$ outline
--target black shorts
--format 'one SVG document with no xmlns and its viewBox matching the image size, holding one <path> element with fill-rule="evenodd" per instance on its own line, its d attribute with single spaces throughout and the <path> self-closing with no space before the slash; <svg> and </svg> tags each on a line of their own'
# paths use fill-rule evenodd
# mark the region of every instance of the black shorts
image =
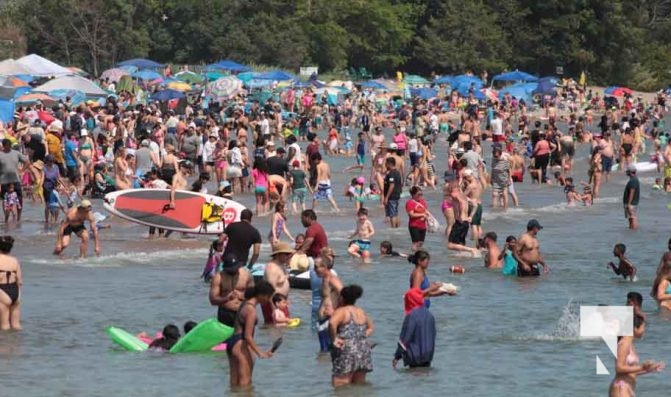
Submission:
<svg viewBox="0 0 671 397">
<path fill-rule="evenodd" d="M 64 230 L 63 236 L 69 236 L 74 233 L 76 235 L 77 235 L 83 231 L 86 231 L 86 228 L 84 224 L 80 224 L 82 225 L 72 226 L 68 225 Z"/>
<path fill-rule="evenodd" d="M 2 194 L 2 196 L 3 200 L 8 190 L 10 185 L 14 185 L 14 189 L 17 194 L 20 203 L 23 203 L 22 186 L 20 182 L 16 182 L 14 183 L 2 184 L 0 187 Z M 48 200 L 47 196 L 45 199 Z"/>
<path fill-rule="evenodd" d="M 216 164 L 215 163 L 214 161 L 209 161 L 205 163 L 207 164 L 205 165 L 212 167 Z"/>
<path fill-rule="evenodd" d="M 237 316 L 237 311 L 232 310 L 219 306 L 217 316 L 218 321 L 227 326 L 234 327 L 235 323 L 235 320 Z"/>
<path fill-rule="evenodd" d="M 448 242 L 455 244 L 466 245 L 466 238 L 470 227 L 469 223 L 465 221 L 461 222 L 456 220 L 452 228 L 449 236 L 448 237 Z"/>
<path fill-rule="evenodd" d="M 425 241 L 426 234 L 427 230 L 426 229 L 422 229 L 415 227 L 409 227 L 409 231 L 412 243 L 423 242 Z"/>
</svg>

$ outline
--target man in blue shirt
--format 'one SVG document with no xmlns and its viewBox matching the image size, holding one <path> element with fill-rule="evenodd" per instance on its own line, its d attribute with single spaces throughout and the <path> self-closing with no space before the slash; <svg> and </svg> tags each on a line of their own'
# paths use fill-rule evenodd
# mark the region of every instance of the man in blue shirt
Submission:
<svg viewBox="0 0 671 397">
<path fill-rule="evenodd" d="M 435 345 L 436 334 L 435 319 L 431 312 L 424 306 L 424 296 L 422 290 L 418 288 L 410 288 L 404 296 L 405 310 L 406 314 L 398 342 L 398 346 L 391 365 L 395 368 L 399 360 L 403 358 L 404 365 L 411 368 L 420 367 L 429 367 L 433 358 Z"/>
</svg>

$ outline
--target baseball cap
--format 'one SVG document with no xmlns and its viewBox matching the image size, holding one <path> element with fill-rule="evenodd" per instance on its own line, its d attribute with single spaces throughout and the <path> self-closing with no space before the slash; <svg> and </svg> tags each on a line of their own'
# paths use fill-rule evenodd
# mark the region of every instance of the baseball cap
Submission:
<svg viewBox="0 0 671 397">
<path fill-rule="evenodd" d="M 145 139 L 141 141 L 141 146 L 149 146 L 150 143 L 148 139 Z"/>
<path fill-rule="evenodd" d="M 398 145 L 395 143 L 393 142 L 389 144 L 388 148 L 391 150 L 396 150 L 398 149 Z"/>
<path fill-rule="evenodd" d="M 196 128 L 196 124 L 193 122 L 191 122 L 188 126 L 188 128 L 194 128 L 194 129 Z"/>
<path fill-rule="evenodd" d="M 534 219 L 532 219 L 528 222 L 527 226 L 527 230 L 529 230 L 533 228 L 543 229 L 538 220 Z"/>
<path fill-rule="evenodd" d="M 90 209 L 92 206 L 92 202 L 87 199 L 83 199 L 78 206 L 79 209 Z"/>
<path fill-rule="evenodd" d="M 636 173 L 637 169 L 635 165 L 631 164 L 629 164 L 626 169 L 626 172 L 629 173 Z"/>
<path fill-rule="evenodd" d="M 466 168 L 465 170 L 464 168 L 462 175 L 465 176 L 471 176 L 473 175 L 473 171 L 470 169 Z"/>
<path fill-rule="evenodd" d="M 226 189 L 226 188 L 231 186 L 229 181 L 221 181 L 219 184 L 219 190 L 221 190 Z"/>
<path fill-rule="evenodd" d="M 88 132 L 87 129 L 81 129 L 80 132 L 80 136 L 85 137 L 83 136 L 88 136 Z"/>
</svg>

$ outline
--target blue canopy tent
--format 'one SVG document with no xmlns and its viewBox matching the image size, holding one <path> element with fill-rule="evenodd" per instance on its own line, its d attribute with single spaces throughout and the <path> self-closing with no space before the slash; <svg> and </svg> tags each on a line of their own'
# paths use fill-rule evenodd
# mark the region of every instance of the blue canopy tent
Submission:
<svg viewBox="0 0 671 397">
<path fill-rule="evenodd" d="M 442 76 L 435 79 L 434 82 L 436 84 L 447 84 L 452 85 L 452 82 L 454 78 L 453 76 L 445 75 L 447 76 Z"/>
<path fill-rule="evenodd" d="M 86 101 L 86 95 L 82 92 L 77 90 L 67 89 L 59 89 L 53 90 L 48 92 L 48 95 L 55 99 L 65 101 L 68 96 L 71 100 L 71 103 L 76 106 Z"/>
<path fill-rule="evenodd" d="M 559 81 L 557 77 L 549 76 L 540 78 L 537 82 L 538 85 L 536 89 L 533 93 L 534 94 L 548 95 L 552 95 L 556 93 L 556 87 Z"/>
<path fill-rule="evenodd" d="M 117 64 L 117 66 L 121 67 L 126 66 L 133 66 L 139 69 L 155 69 L 162 68 L 166 65 L 147 59 L 141 58 L 135 58 L 128 60 L 124 61 Z"/>
<path fill-rule="evenodd" d="M 497 75 L 493 77 L 492 81 L 508 81 L 529 82 L 533 82 L 538 81 L 538 77 L 535 76 L 528 73 L 516 70 L 517 71 L 508 72 Z"/>
<path fill-rule="evenodd" d="M 208 69 L 217 69 L 228 70 L 234 72 L 244 72 L 249 71 L 252 69 L 245 65 L 243 65 L 232 60 L 226 59 L 227 60 L 222 60 L 216 63 L 208 65 Z"/>
<path fill-rule="evenodd" d="M 437 96 L 437 90 L 436 90 L 432 88 L 411 88 L 410 91 L 412 97 L 418 97 L 421 99 L 428 99 L 433 98 Z"/>
<path fill-rule="evenodd" d="M 451 80 L 450 84 L 453 88 L 457 88 L 464 85 L 468 87 L 472 85 L 475 90 L 482 88 L 484 84 L 481 79 L 475 76 L 469 75 L 457 75 L 459 76 L 454 76 Z"/>
<path fill-rule="evenodd" d="M 465 97 L 469 97 L 469 95 L 470 83 L 468 84 L 462 84 L 460 85 L 456 88 L 455 89 L 460 96 Z M 487 99 L 486 95 L 482 93 L 479 89 L 480 88 L 475 88 L 473 91 L 474 98 L 478 100 L 479 101 L 486 101 Z"/>
<path fill-rule="evenodd" d="M 179 91 L 170 89 L 166 89 L 152 94 L 150 97 L 151 100 L 162 102 L 171 100 L 176 99 L 180 99 L 185 97 L 185 94 Z"/>
<path fill-rule="evenodd" d="M 367 80 L 369 81 L 364 81 L 361 85 L 362 88 L 369 88 L 379 90 L 385 90 L 388 88 L 379 82 L 374 80 Z"/>
<path fill-rule="evenodd" d="M 264 80 L 281 81 L 292 80 L 296 79 L 296 76 L 286 72 L 279 70 L 274 70 L 276 71 L 271 71 L 260 74 L 254 77 L 257 79 Z"/>
<path fill-rule="evenodd" d="M 138 79 L 143 80 L 154 80 L 162 78 L 162 75 L 157 72 L 152 70 L 145 69 L 134 73 L 131 76 Z"/>
<path fill-rule="evenodd" d="M 519 100 L 524 100 L 526 104 L 531 105 L 533 102 L 533 93 L 538 88 L 538 84 L 534 82 L 530 83 L 519 83 L 506 87 L 499 91 L 499 99 L 503 99 L 506 93 L 513 97 L 517 98 Z"/>
<path fill-rule="evenodd" d="M 6 123 L 12 121 L 15 109 L 13 100 L 4 99 L 0 99 L 0 121 Z"/>
</svg>

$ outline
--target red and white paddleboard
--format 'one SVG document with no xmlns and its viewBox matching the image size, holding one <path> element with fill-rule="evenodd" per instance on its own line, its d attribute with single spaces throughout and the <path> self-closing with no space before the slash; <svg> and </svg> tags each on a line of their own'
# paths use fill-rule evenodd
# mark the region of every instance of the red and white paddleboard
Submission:
<svg viewBox="0 0 671 397">
<path fill-rule="evenodd" d="M 177 190 L 175 194 L 175 209 L 169 209 L 170 189 L 127 189 L 106 194 L 104 200 L 104 207 L 110 213 L 126 220 L 144 225 L 180 232 L 198 234 L 220 234 L 228 224 L 240 220 L 240 214 L 246 207 L 238 202 L 220 197 L 196 192 Z"/>
</svg>

